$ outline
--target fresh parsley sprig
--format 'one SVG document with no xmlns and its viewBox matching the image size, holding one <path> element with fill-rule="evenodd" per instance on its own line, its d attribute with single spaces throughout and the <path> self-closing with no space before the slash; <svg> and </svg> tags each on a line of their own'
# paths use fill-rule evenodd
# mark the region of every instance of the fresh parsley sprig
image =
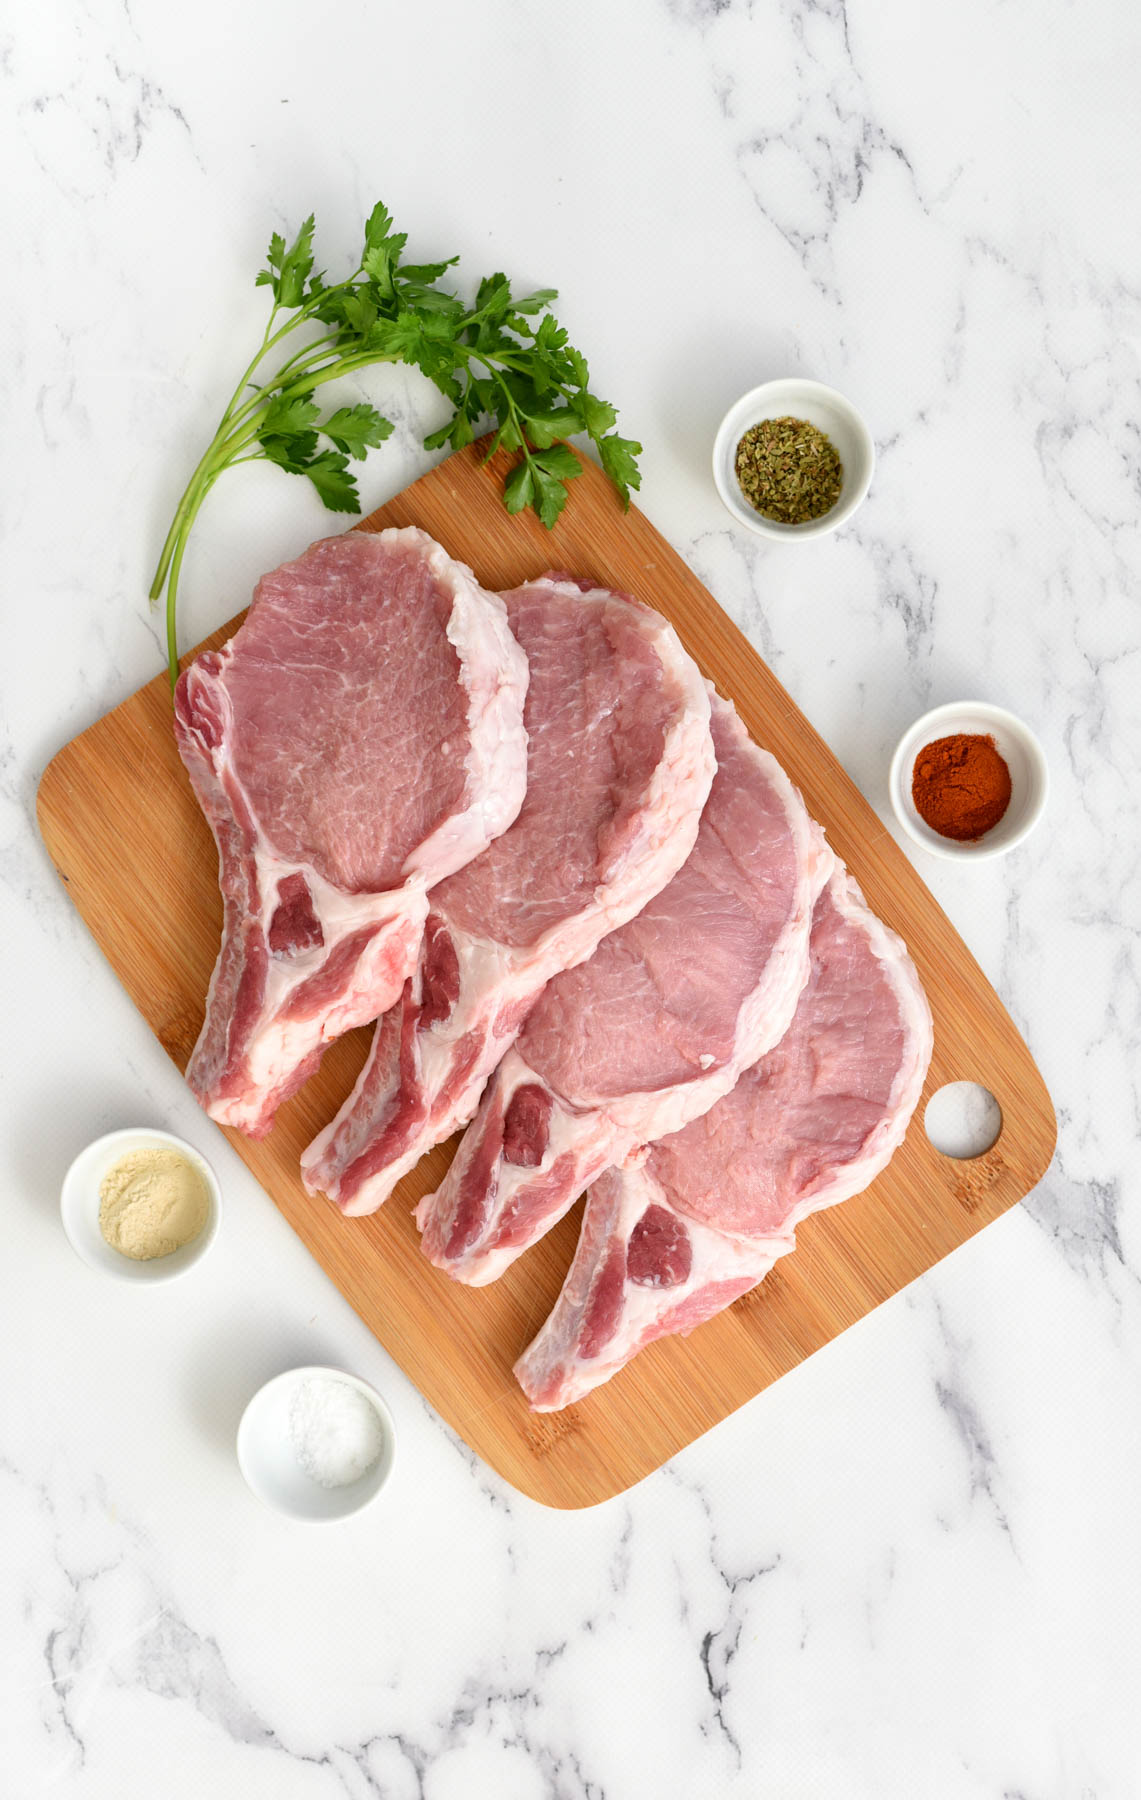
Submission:
<svg viewBox="0 0 1141 1800">
<path fill-rule="evenodd" d="M 378 363 L 399 362 L 418 367 L 453 404 L 451 420 L 424 440 L 427 449 L 469 445 L 485 422 L 495 423 L 489 456 L 501 447 L 520 455 L 503 489 L 508 512 L 532 508 L 547 528 L 553 526 L 567 500 L 567 483 L 580 473 L 581 463 L 563 439 L 583 434 L 591 441 L 625 506 L 640 480 L 636 459 L 642 445 L 616 433 L 616 409 L 590 392 L 588 364 L 549 310 L 556 290 L 542 289 L 516 300 L 503 273 L 484 278 L 470 307 L 439 283 L 458 258 L 421 265 L 403 261 L 407 234 L 394 232 L 391 214 L 378 202 L 367 221 L 360 260 L 351 277 L 331 285 L 314 267 L 312 214 L 289 246 L 275 232 L 256 282 L 272 289 L 273 305 L 262 339 L 176 509 L 149 593 L 153 603 L 165 593 L 167 650 L 172 688 L 178 676 L 177 594 L 185 546 L 201 506 L 223 470 L 242 463 L 267 460 L 310 481 L 329 510 L 358 513 L 361 501 L 349 460 L 359 461 L 391 434 L 393 424 L 365 402 L 326 413 L 316 395 L 320 386 Z"/>
</svg>

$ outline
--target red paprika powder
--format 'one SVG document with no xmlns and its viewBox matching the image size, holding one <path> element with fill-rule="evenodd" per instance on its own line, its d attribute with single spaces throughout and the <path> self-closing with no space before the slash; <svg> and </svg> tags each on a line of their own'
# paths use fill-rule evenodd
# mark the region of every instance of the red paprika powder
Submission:
<svg viewBox="0 0 1141 1800">
<path fill-rule="evenodd" d="M 959 841 L 972 841 L 981 837 L 1003 818 L 1011 799 L 1011 781 L 1008 766 L 996 748 L 992 735 L 968 735 L 945 736 L 928 744 L 916 757 L 912 778 L 912 800 L 923 821 L 942 836 Z"/>
</svg>

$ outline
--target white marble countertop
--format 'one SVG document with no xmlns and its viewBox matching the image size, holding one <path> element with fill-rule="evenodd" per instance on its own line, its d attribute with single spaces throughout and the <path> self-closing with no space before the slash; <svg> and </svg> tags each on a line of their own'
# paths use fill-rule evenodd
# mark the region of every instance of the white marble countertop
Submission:
<svg viewBox="0 0 1141 1800">
<path fill-rule="evenodd" d="M 276 1800 L 688 1800 L 692 1796 L 1076 1800 L 1141 1794 L 1137 1707 L 1141 1605 L 1141 1224 L 1125 1201 L 1138 1164 L 1138 346 L 1141 270 L 1136 223 L 1138 12 L 1124 0 L 968 0 L 942 7 L 864 0 L 583 0 L 569 9 L 427 0 L 413 6 L 205 0 L 188 14 L 159 0 L 58 0 L 11 15 L 2 49 L 5 243 L 2 522 L 6 588 L 0 851 L 5 959 L 0 1533 L 0 1786 L 5 1796 Z M 468 281 L 494 269 L 561 288 L 560 313 L 645 453 L 642 504 L 748 633 L 883 815 L 889 748 L 920 709 L 968 693 L 1013 707 L 1043 738 L 1054 778 L 1050 821 L 1020 853 L 975 869 L 922 860 L 921 870 L 1024 1030 L 1057 1101 L 1062 1139 L 1051 1173 L 1026 1203 L 634 1491 L 586 1514 L 548 1512 L 512 1493 L 452 1438 L 335 1291 L 189 1096 L 72 912 L 33 828 L 35 783 L 54 750 L 161 666 L 144 592 L 171 505 L 264 317 L 252 280 L 269 234 L 316 208 L 324 261 L 347 259 L 378 195 L 428 255 L 461 251 Z M 708 477 L 711 432 L 728 401 L 764 376 L 797 370 L 840 386 L 867 414 L 880 450 L 875 486 L 852 527 L 809 546 L 772 547 L 733 529 Z M 120 1291 L 71 1256 L 57 1219 L 61 1171 L 90 1136 L 129 1122 L 161 1123 L 201 1144 L 223 1173 L 225 1238 L 195 1278 L 152 1292 Z M 399 1421 L 399 1476 L 374 1512 L 338 1529 L 307 1532 L 263 1511 L 242 1486 L 231 1449 L 237 1415 L 262 1378 L 299 1360 L 341 1363 L 381 1386 Z M 321 534 L 329 520 L 300 481 L 252 469 L 229 476 L 204 511 L 185 570 L 183 636 L 191 642 L 242 604 L 257 574 Z M 417 442 L 441 412 L 419 377 L 381 372 L 364 384 L 400 425 L 366 468 L 365 499 L 375 505 L 428 464 Z"/>
</svg>

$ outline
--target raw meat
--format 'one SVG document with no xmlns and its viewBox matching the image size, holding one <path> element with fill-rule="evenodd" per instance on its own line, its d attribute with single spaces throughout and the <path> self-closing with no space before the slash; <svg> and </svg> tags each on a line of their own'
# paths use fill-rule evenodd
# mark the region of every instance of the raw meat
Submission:
<svg viewBox="0 0 1141 1800">
<path fill-rule="evenodd" d="M 807 1214 L 851 1197 L 869 1185 L 901 1142 L 921 1091 L 932 1049 L 932 1018 L 903 942 L 869 912 L 853 879 L 839 866 L 817 903 L 812 930 L 812 969 L 793 1022 L 782 1041 L 703 1117 L 606 1174 L 590 1189 L 577 1253 L 559 1299 L 548 1320 L 516 1366 L 516 1373 L 535 1410 L 556 1410 L 583 1397 L 622 1367 L 643 1345 L 662 1335 L 688 1332 L 760 1282 L 778 1257 L 793 1250 L 795 1227 Z"/>
<path fill-rule="evenodd" d="M 714 695 L 712 725 L 718 767 L 693 852 L 677 876 L 635 919 L 606 938 L 589 961 L 549 983 L 489 1085 L 444 1182 L 417 1210 L 424 1251 L 435 1264 L 471 1286 L 491 1281 L 565 1212 L 582 1189 L 635 1147 L 678 1129 L 713 1104 L 787 1029 L 809 969 L 808 940 L 813 906 L 833 862 L 822 835 L 775 759 L 752 744 L 731 705 Z"/>
<path fill-rule="evenodd" d="M 369 1060 L 346 1104 L 301 1159 L 306 1187 L 330 1193 L 350 1214 L 373 1212 L 423 1153 L 472 1117 L 482 1089 L 547 979 L 591 955 L 602 936 L 628 920 L 672 878 L 691 851 L 714 772 L 707 693 L 698 670 L 663 617 L 635 600 L 564 577 L 548 576 L 504 596 L 511 628 L 529 660 L 530 678 L 524 720 L 528 735 L 528 791 L 517 821 L 487 851 L 434 889 L 416 972 L 396 1006 L 378 1023 Z"/>
<path fill-rule="evenodd" d="M 407 529 L 329 538 L 260 581 L 245 624 L 220 652 L 203 653 L 180 678 L 174 707 L 177 744 L 218 846 L 224 913 L 222 946 L 210 985 L 205 1022 L 186 1074 L 210 1115 L 255 1137 L 268 1132 L 277 1106 L 313 1072 L 325 1042 L 389 1008 L 414 967 L 432 886 L 476 855 L 512 822 L 524 797 L 526 751 L 522 712 L 527 680 L 526 660 L 510 635 L 504 606 L 423 532 Z"/>
</svg>

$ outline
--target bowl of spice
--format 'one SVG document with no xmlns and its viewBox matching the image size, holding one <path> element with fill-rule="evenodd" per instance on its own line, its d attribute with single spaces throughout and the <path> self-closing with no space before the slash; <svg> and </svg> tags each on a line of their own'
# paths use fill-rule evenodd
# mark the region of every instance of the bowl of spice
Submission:
<svg viewBox="0 0 1141 1800">
<path fill-rule="evenodd" d="M 269 1381 L 253 1395 L 243 1414 L 237 1433 L 237 1455 L 240 1469 L 251 1491 L 269 1507 L 298 1520 L 319 1523 L 350 1517 L 375 1499 L 393 1472 L 396 1430 L 389 1409 L 376 1390 L 359 1378 L 334 1368 L 314 1366 L 291 1369 Z"/>
<path fill-rule="evenodd" d="M 123 1279 L 139 1282 L 166 1281 L 184 1273 L 199 1261 L 215 1239 L 220 1221 L 221 1195 L 217 1177 L 205 1158 L 186 1141 L 160 1130 L 142 1128 L 114 1131 L 91 1144 L 75 1158 L 65 1177 L 61 1193 L 61 1220 L 72 1247 L 89 1265 Z"/>
<path fill-rule="evenodd" d="M 941 706 L 922 716 L 902 737 L 891 762 L 889 787 L 893 808 L 902 827 L 920 846 L 940 857 L 988 859 L 1005 853 L 1021 843 L 1041 817 L 1048 799 L 1049 775 L 1045 755 L 1035 734 L 1011 712 L 984 702 L 957 702 Z"/>
<path fill-rule="evenodd" d="M 869 430 L 856 409 L 838 391 L 815 381 L 793 377 L 767 382 L 745 394 L 727 413 L 717 433 L 713 453 L 713 475 L 721 499 L 739 524 L 769 538 L 808 538 L 831 532 L 848 520 L 868 492 L 874 467 L 874 446 Z"/>
</svg>

